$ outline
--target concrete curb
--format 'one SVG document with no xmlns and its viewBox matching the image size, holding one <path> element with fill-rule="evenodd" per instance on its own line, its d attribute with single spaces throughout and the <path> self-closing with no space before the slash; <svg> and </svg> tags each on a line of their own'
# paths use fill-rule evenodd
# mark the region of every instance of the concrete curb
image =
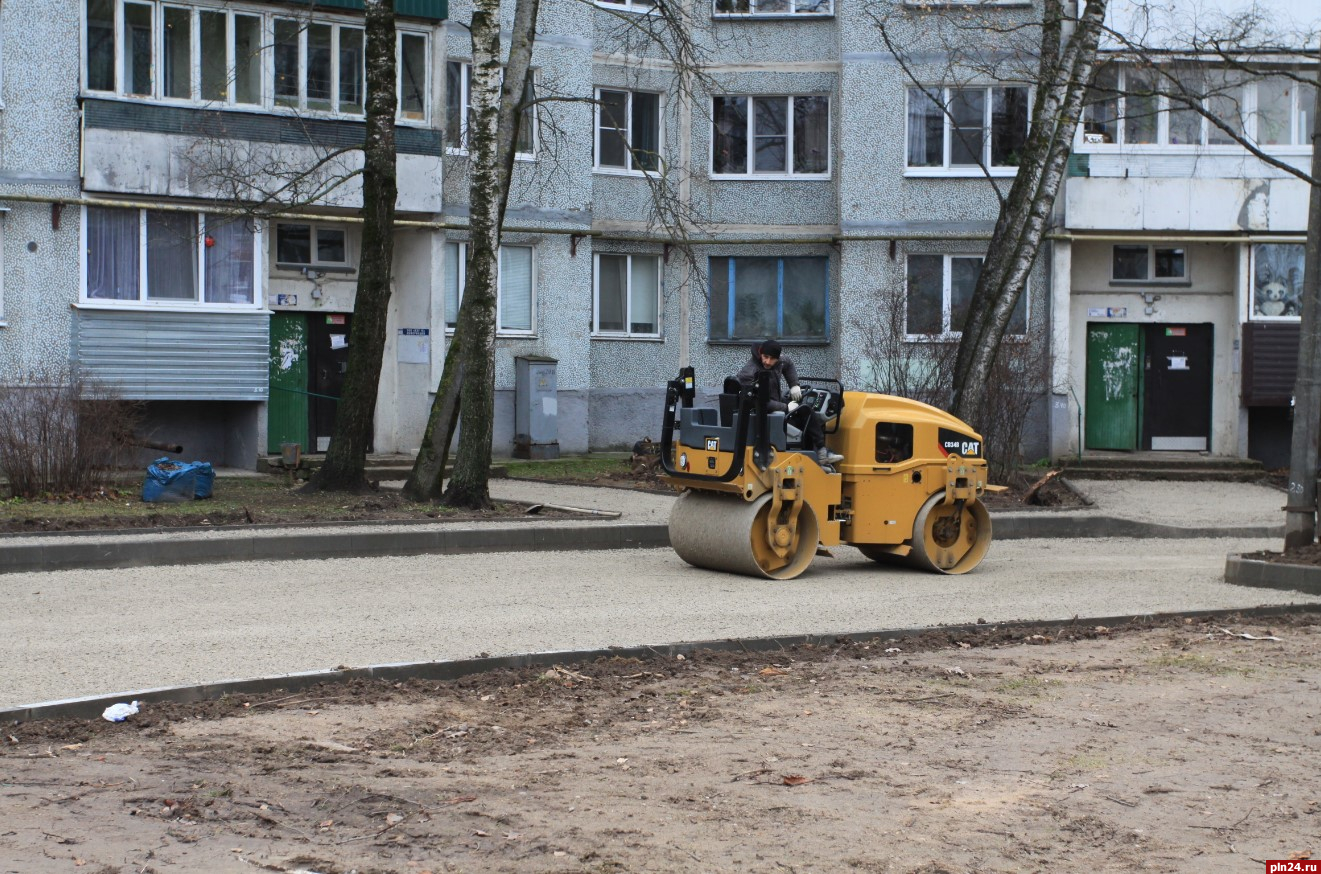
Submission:
<svg viewBox="0 0 1321 874">
<path fill-rule="evenodd" d="M 7 545 L 0 541 L 0 574 L 9 573 L 278 560 L 498 552 L 662 548 L 670 545 L 666 524 L 599 523 L 547 526 L 532 523 L 496 528 L 445 528 L 382 531 L 369 524 L 289 533 L 273 527 L 221 537 L 197 537 L 187 529 L 163 529 L 153 540 L 128 540 L 122 535 L 146 533 L 141 531 L 114 532 L 63 539 L 59 542 Z M 992 515 L 995 539 L 1134 537 L 1138 538 L 1283 538 L 1283 525 L 1204 528 L 1189 528 L 1097 515 L 1059 515 L 1044 513 Z"/>
<path fill-rule="evenodd" d="M 1303 592 L 1310 595 L 1321 595 L 1321 566 L 1298 565 L 1249 559 L 1239 555 L 1228 555 L 1224 577 L 1226 584 Z"/>
<path fill-rule="evenodd" d="M 395 682 L 407 679 L 448 681 L 494 670 L 549 666 L 608 658 L 671 658 L 700 651 L 732 651 L 755 652 L 778 651 L 801 645 L 829 646 L 842 641 L 891 641 L 939 631 L 955 634 L 998 628 L 1054 628 L 1070 626 L 1115 626 L 1136 622 L 1149 622 L 1176 617 L 1191 618 L 1265 617 L 1318 611 L 1317 604 L 1293 604 L 1241 609 L 1179 611 L 1166 613 L 1044 620 L 1023 620 L 982 624 L 945 625 L 834 634 L 815 634 L 610 647 L 599 649 L 550 651 L 503 656 L 432 662 L 397 663 L 232 680 L 188 686 L 166 687 L 46 702 L 0 710 L 0 725 L 51 719 L 95 719 L 111 704 L 133 700 L 145 703 L 191 703 L 231 696 L 253 695 L 278 691 L 297 692 L 323 684 L 374 679 Z"/>
<path fill-rule="evenodd" d="M 162 532 L 160 539 L 130 541 L 112 537 L 90 539 L 84 542 L 39 543 L 9 546 L 0 543 L 0 573 L 196 564 L 259 560 L 315 559 L 403 555 L 562 550 L 596 550 L 668 547 L 668 532 L 665 526 L 636 524 L 595 524 L 591 525 L 550 527 L 529 525 L 509 528 L 382 531 L 361 528 L 349 530 L 290 533 L 268 530 L 247 535 L 218 538 L 191 537 L 184 531 Z"/>
</svg>

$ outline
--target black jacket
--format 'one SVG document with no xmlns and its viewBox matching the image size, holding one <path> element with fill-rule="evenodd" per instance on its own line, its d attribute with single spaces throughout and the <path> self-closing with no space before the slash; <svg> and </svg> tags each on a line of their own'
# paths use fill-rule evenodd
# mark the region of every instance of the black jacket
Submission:
<svg viewBox="0 0 1321 874">
<path fill-rule="evenodd" d="M 755 383 L 756 373 L 767 370 L 772 374 L 770 392 L 771 410 L 783 410 L 787 408 L 785 389 L 782 386 L 782 380 L 790 388 L 799 385 L 796 369 L 791 359 L 782 355 L 770 369 L 763 366 L 758 353 L 759 349 L 754 349 L 751 359 L 735 376 L 742 385 L 752 387 Z"/>
</svg>

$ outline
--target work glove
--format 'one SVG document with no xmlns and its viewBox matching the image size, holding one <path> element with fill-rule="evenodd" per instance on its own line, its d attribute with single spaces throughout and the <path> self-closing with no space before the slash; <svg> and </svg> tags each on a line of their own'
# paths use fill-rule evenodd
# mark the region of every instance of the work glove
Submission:
<svg viewBox="0 0 1321 874">
<path fill-rule="evenodd" d="M 797 402 L 792 401 L 788 403 L 787 408 L 788 413 L 793 413 L 797 409 L 799 405 Z"/>
<path fill-rule="evenodd" d="M 800 386 L 795 385 L 790 388 L 789 393 L 792 400 L 796 402 L 801 401 L 802 391 Z"/>
</svg>

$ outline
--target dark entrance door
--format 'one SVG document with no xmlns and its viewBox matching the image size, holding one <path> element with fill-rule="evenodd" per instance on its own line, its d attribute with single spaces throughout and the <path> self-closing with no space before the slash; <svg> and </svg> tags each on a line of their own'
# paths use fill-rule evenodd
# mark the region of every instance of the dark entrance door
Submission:
<svg viewBox="0 0 1321 874">
<path fill-rule="evenodd" d="M 1138 324 L 1089 323 L 1087 327 L 1087 364 L 1085 445 L 1087 449 L 1125 450 L 1130 451 L 1136 449 L 1141 372 L 1140 367 L 1140 334 Z"/>
<path fill-rule="evenodd" d="M 1156 324 L 1144 326 L 1144 391 L 1143 448 L 1155 450 L 1209 451 L 1212 395 L 1213 329 L 1212 324 Z"/>
<path fill-rule="evenodd" d="M 338 399 L 341 394 L 348 361 L 348 342 L 351 313 L 317 313 L 308 315 L 309 393 L 308 414 L 310 451 L 325 453 L 332 435 Z"/>
</svg>

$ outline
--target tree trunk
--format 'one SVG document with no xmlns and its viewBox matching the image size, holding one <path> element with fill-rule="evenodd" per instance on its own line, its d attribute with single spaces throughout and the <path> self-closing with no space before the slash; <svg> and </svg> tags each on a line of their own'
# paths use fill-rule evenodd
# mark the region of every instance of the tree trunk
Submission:
<svg viewBox="0 0 1321 874">
<path fill-rule="evenodd" d="M 1031 273 L 1064 173 L 1092 72 L 1107 0 L 1087 0 L 1071 33 L 1064 37 L 1064 14 L 1060 0 L 1048 0 L 1043 21 L 1040 71 L 1030 133 L 1015 180 L 1002 206 L 962 330 L 953 378 L 951 413 L 975 425 L 985 400 L 986 380 L 998 353 L 1002 338 Z"/>
<path fill-rule="evenodd" d="M 501 75 L 500 0 L 476 0 L 470 27 L 473 53 L 472 80 L 472 112 L 468 143 L 471 168 L 469 196 L 470 235 L 466 284 L 456 322 L 455 335 L 446 356 L 445 370 L 430 412 L 424 442 L 405 487 L 405 494 L 415 499 L 433 499 L 441 490 L 445 458 L 460 415 L 463 421 L 453 474 L 441 500 L 452 506 L 478 508 L 489 506 L 489 475 L 494 412 L 494 346 L 496 330 L 496 301 L 501 233 L 510 187 L 523 96 L 530 72 L 539 0 L 517 0 L 509 60 Z"/>
<path fill-rule="evenodd" d="M 366 487 L 365 458 L 372 431 L 385 343 L 393 254 L 393 224 L 397 194 L 395 134 L 396 97 L 394 0 L 365 0 L 367 92 L 363 180 L 363 226 L 362 245 L 346 375 L 336 413 L 334 429 L 323 466 L 314 475 L 307 486 L 308 490 L 359 490 Z"/>
<path fill-rule="evenodd" d="M 1315 182 L 1321 178 L 1321 126 L 1312 135 L 1312 159 L 1307 242 L 1305 252 L 1297 373 L 1294 402 L 1288 501 L 1286 513 L 1285 550 L 1308 546 L 1316 539 L 1317 481 L 1319 441 L 1321 434 L 1321 186 Z M 1318 67 L 1314 120 L 1321 112 L 1321 67 Z"/>
</svg>

